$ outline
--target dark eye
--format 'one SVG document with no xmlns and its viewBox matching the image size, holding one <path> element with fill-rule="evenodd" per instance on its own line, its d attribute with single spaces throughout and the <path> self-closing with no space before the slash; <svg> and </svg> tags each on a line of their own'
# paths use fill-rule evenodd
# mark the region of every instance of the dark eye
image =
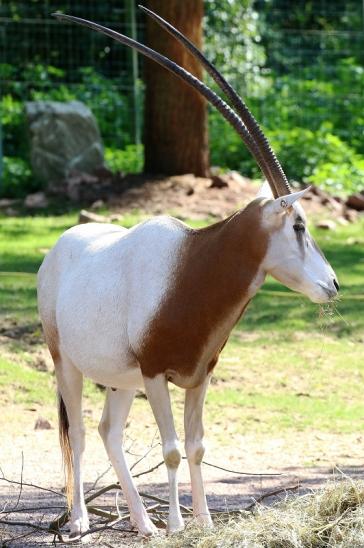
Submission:
<svg viewBox="0 0 364 548">
<path fill-rule="evenodd" d="M 293 225 L 293 228 L 295 232 L 304 232 L 305 230 L 305 225 L 302 223 L 298 223 Z"/>
</svg>

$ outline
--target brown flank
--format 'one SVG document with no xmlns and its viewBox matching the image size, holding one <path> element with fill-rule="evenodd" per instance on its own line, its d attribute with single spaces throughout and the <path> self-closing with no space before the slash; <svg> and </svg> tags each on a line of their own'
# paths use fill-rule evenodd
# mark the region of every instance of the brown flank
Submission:
<svg viewBox="0 0 364 548">
<path fill-rule="evenodd" d="M 149 327 L 137 356 L 143 375 L 151 378 L 162 372 L 172 381 L 181 386 L 191 388 L 201 383 L 208 372 L 212 370 L 232 329 L 244 311 L 250 299 L 248 290 L 267 251 L 269 235 L 262 225 L 262 209 L 265 201 L 255 200 L 244 209 L 224 220 L 206 228 L 198 230 L 189 229 L 186 233 L 186 242 L 181 250 L 172 285 Z"/>
</svg>

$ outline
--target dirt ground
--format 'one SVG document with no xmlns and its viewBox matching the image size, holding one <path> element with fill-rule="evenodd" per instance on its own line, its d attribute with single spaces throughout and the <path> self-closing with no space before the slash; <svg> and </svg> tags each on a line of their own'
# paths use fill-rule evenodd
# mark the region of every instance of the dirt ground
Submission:
<svg viewBox="0 0 364 548">
<path fill-rule="evenodd" d="M 342 434 L 324 434 L 320 432 L 300 433 L 277 436 L 247 434 L 234 437 L 222 447 L 215 439 L 215 426 L 210 424 L 206 426 L 207 447 L 206 463 L 218 465 L 233 471 L 229 472 L 207 465 L 203 467 L 209 507 L 221 511 L 241 509 L 268 492 L 294 488 L 295 494 L 320 487 L 329 479 L 347 474 L 352 478 L 363 478 L 362 468 L 364 449 L 364 440 L 361 436 Z M 52 428 L 47 430 L 34 430 L 34 424 L 42 409 L 28 409 L 19 415 L 19 407 L 5 410 L 14 419 L 2 425 L 2 441 L 0 455 L 1 476 L 9 480 L 31 484 L 56 491 L 59 495 L 33 487 L 23 486 L 17 510 L 25 509 L 20 513 L 10 515 L 9 519 L 26 521 L 44 526 L 61 513 L 65 501 L 62 493 L 63 478 L 61 458 L 55 421 L 51 420 Z M 161 461 L 161 449 L 158 443 L 154 421 L 146 406 L 142 412 L 145 421 L 140 420 L 139 414 L 132 418 L 126 432 L 126 445 L 129 463 L 133 464 L 143 456 L 152 445 L 157 445 L 132 471 L 136 474 L 148 470 Z M 88 420 L 87 446 L 85 458 L 85 491 L 108 485 L 117 481 L 110 467 L 101 441 L 95 428 L 96 420 Z M 156 470 L 136 479 L 140 492 L 168 499 L 166 472 L 163 465 Z M 130 533 L 124 533 L 120 530 L 100 533 L 99 537 L 93 537 L 91 545 L 104 546 L 127 545 L 139 539 Z M 20 486 L 3 480 L 0 483 L 0 509 L 13 509 L 19 498 Z M 191 500 L 187 462 L 182 460 L 180 477 L 180 498 L 182 505 L 191 506 Z M 32 536 L 12 541 L 11 546 L 32 546 L 45 545 L 52 540 L 51 536 L 32 531 Z M 115 490 L 98 500 L 98 505 L 115 511 Z M 27 530 L 23 528 L 0 531 L 0 540 L 22 534 Z M 278 496 L 268 497 L 264 502 L 269 503 L 287 495 L 283 490 Z M 93 410 L 85 409 L 86 415 L 93 415 Z M 93 517 L 91 522 L 95 526 L 99 521 Z M 96 486 L 94 481 L 102 475 Z M 145 499 L 147 504 L 151 504 L 151 500 Z"/>
<path fill-rule="evenodd" d="M 133 210 L 140 210 L 152 215 L 163 214 L 167 212 L 182 219 L 204 219 L 209 218 L 222 219 L 235 211 L 238 207 L 242 207 L 255 198 L 261 186 L 257 183 L 233 171 L 228 173 L 215 176 L 211 178 L 200 178 L 190 174 L 167 177 L 155 177 L 149 180 L 139 176 L 132 176 L 128 184 L 130 188 L 120 195 L 116 194 L 107 200 L 107 205 L 116 213 L 124 214 Z M 311 220 L 317 220 L 334 219 L 338 222 L 344 224 L 349 220 L 356 220 L 357 212 L 346 207 L 344 201 L 337 197 L 333 197 L 316 187 L 312 187 L 308 194 L 304 196 L 303 205 Z"/>
</svg>

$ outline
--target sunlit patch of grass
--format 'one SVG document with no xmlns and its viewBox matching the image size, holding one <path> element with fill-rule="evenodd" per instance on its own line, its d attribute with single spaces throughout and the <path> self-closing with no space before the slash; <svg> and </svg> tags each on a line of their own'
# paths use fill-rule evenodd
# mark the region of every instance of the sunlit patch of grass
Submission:
<svg viewBox="0 0 364 548">
<path fill-rule="evenodd" d="M 308 430 L 313 427 L 326 431 L 337 432 L 355 432 L 361 430 L 364 413 L 364 402 L 362 396 L 362 387 L 364 376 L 361 346 L 349 340 L 311 334 L 297 333 L 283 334 L 278 332 L 274 336 L 260 331 L 260 337 L 253 340 L 244 340 L 237 331 L 223 352 L 215 372 L 216 379 L 207 396 L 206 414 L 208 421 L 215 423 L 217 419 L 224 423 L 222 410 L 229 407 L 230 431 L 243 433 L 251 431 L 277 432 L 284 430 Z"/>
<path fill-rule="evenodd" d="M 38 371 L 28 366 L 22 365 L 0 358 L 0 391 L 2 404 L 49 405 L 54 402 L 55 386 L 55 382 L 53 377 L 47 373 Z"/>
<path fill-rule="evenodd" d="M 25 360 L 21 364 L 19 360 L 15 363 L 8 359 L 0 358 L 0 387 L 1 401 L 4 405 L 11 403 L 28 405 L 35 404 L 41 406 L 55 404 L 56 384 L 54 375 L 47 372 L 37 370 L 25 364 Z M 85 398 L 91 401 L 99 401 L 99 396 L 100 392 L 93 383 L 86 382 L 84 392 Z"/>
</svg>

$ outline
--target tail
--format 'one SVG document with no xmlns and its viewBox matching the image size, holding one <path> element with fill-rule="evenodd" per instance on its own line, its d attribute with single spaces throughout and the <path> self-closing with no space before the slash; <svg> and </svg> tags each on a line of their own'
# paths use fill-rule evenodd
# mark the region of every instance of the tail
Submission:
<svg viewBox="0 0 364 548">
<path fill-rule="evenodd" d="M 74 475 L 73 470 L 73 456 L 69 438 L 69 424 L 67 412 L 64 402 L 60 393 L 58 391 L 58 403 L 59 425 L 59 438 L 63 459 L 63 463 L 65 475 L 65 489 L 68 507 L 70 509 L 72 504 L 73 496 L 73 479 Z"/>
</svg>

